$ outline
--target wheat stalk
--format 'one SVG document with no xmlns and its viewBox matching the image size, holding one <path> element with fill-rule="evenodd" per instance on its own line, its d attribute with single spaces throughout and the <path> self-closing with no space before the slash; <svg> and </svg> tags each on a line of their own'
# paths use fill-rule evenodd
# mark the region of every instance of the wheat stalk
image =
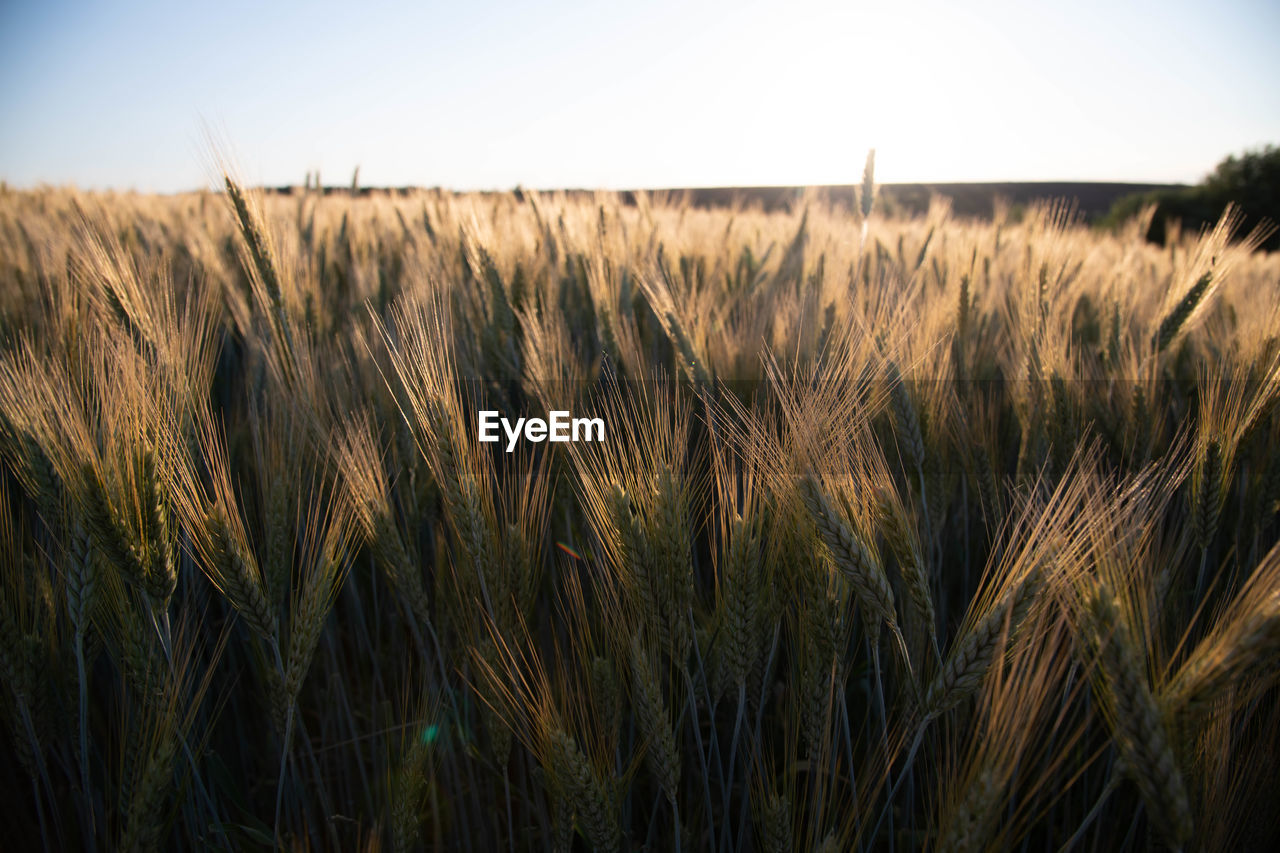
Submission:
<svg viewBox="0 0 1280 853">
<path fill-rule="evenodd" d="M 800 494 L 834 563 L 844 577 L 850 581 L 860 604 L 870 616 L 869 629 L 877 634 L 881 625 L 886 625 L 895 636 L 898 632 L 893 593 L 889 583 L 873 552 L 855 535 L 843 518 L 835 509 L 817 481 L 811 475 L 801 478 L 799 486 Z"/>
<path fill-rule="evenodd" d="M 681 762 L 671 721 L 663 696 L 660 681 L 653 661 L 637 637 L 632 643 L 631 662 L 633 690 L 639 727 L 647 745 L 646 755 L 650 768 L 659 781 L 672 806 L 676 808 L 681 774 Z"/>
<path fill-rule="evenodd" d="M 974 694 L 986 676 L 996 653 L 1024 620 L 1034 602 L 1039 585 L 1038 575 L 1033 574 L 1005 594 L 955 645 L 942 668 L 926 690 L 924 696 L 925 718 L 932 718 L 947 712 Z"/>
<path fill-rule="evenodd" d="M 574 738 L 562 729 L 556 727 L 548 736 L 552 772 L 558 785 L 568 792 L 588 840 L 596 850 L 616 853 L 622 849 L 623 835 L 614 810 L 608 784 L 598 777 Z"/>
<path fill-rule="evenodd" d="M 1151 820 L 1172 847 L 1182 849 L 1190 842 L 1193 824 L 1188 794 L 1170 744 L 1163 711 L 1152 691 L 1145 667 L 1113 594 L 1105 583 L 1099 582 L 1085 602 L 1085 616 L 1097 658 L 1097 681 L 1108 710 L 1108 721 L 1126 773 L 1139 789 Z"/>
</svg>

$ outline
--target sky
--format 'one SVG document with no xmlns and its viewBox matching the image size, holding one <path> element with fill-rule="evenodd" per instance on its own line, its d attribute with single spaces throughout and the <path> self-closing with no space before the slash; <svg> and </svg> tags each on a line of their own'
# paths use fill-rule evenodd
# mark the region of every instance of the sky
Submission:
<svg viewBox="0 0 1280 853">
<path fill-rule="evenodd" d="M 461 189 L 640 188 L 857 183 L 869 148 L 875 147 L 879 182 L 1071 180 L 1194 183 L 1226 155 L 1280 142 L 1280 4 L 1270 0 L 1030 3 L 998 0 L 895 2 L 545 2 L 300 3 L 0 1 L 0 179 L 20 187 L 48 184 L 168 192 L 212 186 L 221 156 L 249 183 L 295 184 L 317 169 L 326 184 L 348 185 L 357 165 L 363 186 L 427 185 Z"/>
</svg>

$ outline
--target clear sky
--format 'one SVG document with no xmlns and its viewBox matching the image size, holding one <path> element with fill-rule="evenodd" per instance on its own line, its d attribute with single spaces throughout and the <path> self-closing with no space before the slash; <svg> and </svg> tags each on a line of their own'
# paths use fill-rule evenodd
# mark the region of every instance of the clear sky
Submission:
<svg viewBox="0 0 1280 853">
<path fill-rule="evenodd" d="M 18 186 L 48 183 L 167 191 L 207 186 L 214 172 L 206 128 L 225 143 L 243 179 L 253 183 L 301 183 L 307 170 L 319 169 L 326 183 L 347 184 L 357 164 L 364 185 L 424 184 L 460 188 L 649 187 L 857 183 L 867 148 L 876 147 L 879 181 L 1092 180 L 1195 182 L 1225 155 L 1280 140 L 1280 4 L 1272 0 L 1124 3 L 1083 0 L 1045 5 L 994 0 L 915 2 L 511 2 L 389 3 L 0 1 L 0 177 Z"/>
</svg>

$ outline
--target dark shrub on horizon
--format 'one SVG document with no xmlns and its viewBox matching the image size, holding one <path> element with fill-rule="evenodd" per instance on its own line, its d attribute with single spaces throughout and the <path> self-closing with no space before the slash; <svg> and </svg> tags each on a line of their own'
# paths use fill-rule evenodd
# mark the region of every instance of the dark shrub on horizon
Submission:
<svg viewBox="0 0 1280 853">
<path fill-rule="evenodd" d="M 1218 221 L 1228 204 L 1236 204 L 1243 214 L 1240 237 L 1260 226 L 1271 227 L 1271 232 L 1260 248 L 1269 251 L 1280 249 L 1280 231 L 1273 227 L 1280 222 L 1280 147 L 1269 145 L 1262 149 L 1228 156 L 1198 185 L 1181 189 L 1160 190 L 1129 195 L 1118 200 L 1101 224 L 1114 227 L 1134 216 L 1147 205 L 1154 202 L 1157 206 L 1146 237 L 1154 243 L 1164 243 L 1170 221 L 1179 220 L 1183 228 L 1197 231 Z"/>
</svg>

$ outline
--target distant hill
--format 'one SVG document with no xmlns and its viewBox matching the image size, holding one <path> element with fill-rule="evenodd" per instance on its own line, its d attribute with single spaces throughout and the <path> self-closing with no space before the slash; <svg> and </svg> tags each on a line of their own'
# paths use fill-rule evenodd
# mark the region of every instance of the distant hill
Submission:
<svg viewBox="0 0 1280 853">
<path fill-rule="evenodd" d="M 996 198 L 1002 198 L 1013 206 L 1022 206 L 1038 200 L 1061 199 L 1074 204 L 1086 221 L 1095 222 L 1106 214 L 1117 199 L 1130 194 L 1182 188 L 1186 185 L 1088 182 L 1005 182 L 1001 183 L 907 183 L 878 185 L 877 203 L 885 209 L 906 213 L 924 213 L 928 208 L 931 196 L 935 194 L 951 198 L 953 211 L 957 216 L 987 218 L 993 215 Z M 654 194 L 684 195 L 694 206 L 712 208 L 724 207 L 737 203 L 749 206 L 759 204 L 766 210 L 785 209 L 803 194 L 804 187 L 723 187 L 658 190 L 648 191 Z M 857 185 L 829 185 L 815 188 L 816 192 L 838 205 L 849 205 L 856 196 Z M 393 188 L 381 189 L 361 187 L 358 193 L 387 192 L 408 192 L 411 188 Z M 280 187 L 275 190 L 288 195 L 300 191 L 300 187 Z M 325 193 L 348 193 L 349 189 L 342 187 L 325 187 Z M 634 199 L 634 191 L 621 191 L 620 195 L 626 204 Z M 567 190 L 571 196 L 588 190 Z"/>
<path fill-rule="evenodd" d="M 878 187 L 877 204 L 896 212 L 923 213 L 927 211 L 931 197 L 935 194 L 951 198 L 954 215 L 989 219 L 993 214 L 996 199 L 1001 198 L 1013 206 L 1026 205 L 1038 200 L 1061 199 L 1074 204 L 1087 221 L 1092 222 L 1103 217 L 1117 199 L 1130 194 L 1172 188 L 1176 185 L 1074 182 L 1007 182 L 1003 183 L 915 183 L 885 184 Z M 687 194 L 695 206 L 718 207 L 740 202 L 762 204 L 766 210 L 788 207 L 804 190 L 798 187 L 746 187 L 742 188 L 704 188 L 673 191 Z M 831 185 L 817 188 L 818 193 L 837 204 L 853 204 L 856 185 Z"/>
</svg>

